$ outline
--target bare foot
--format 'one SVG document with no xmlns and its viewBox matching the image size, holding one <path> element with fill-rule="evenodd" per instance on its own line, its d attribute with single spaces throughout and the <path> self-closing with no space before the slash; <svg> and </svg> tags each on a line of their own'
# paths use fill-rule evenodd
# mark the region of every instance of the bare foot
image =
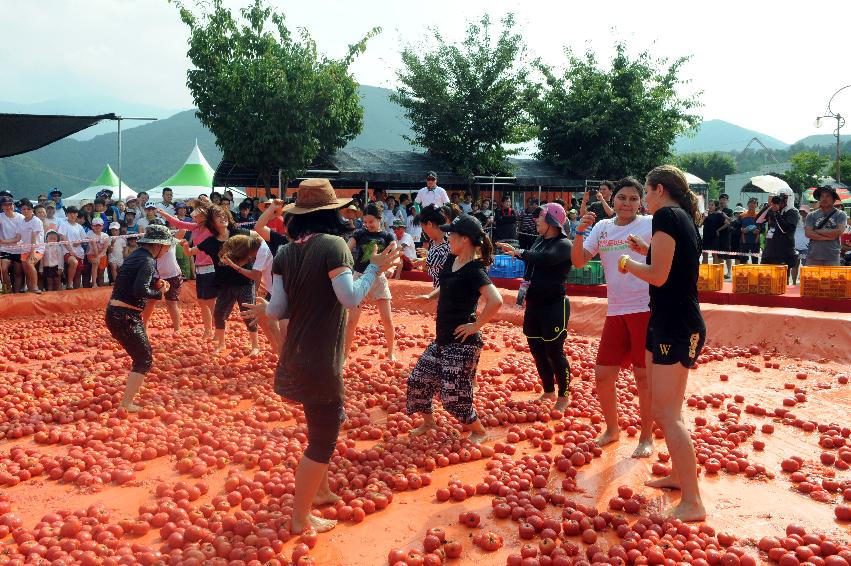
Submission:
<svg viewBox="0 0 851 566">
<path fill-rule="evenodd" d="M 489 436 L 486 432 L 473 432 L 468 436 L 468 440 L 473 444 L 478 445 L 488 440 Z"/>
<path fill-rule="evenodd" d="M 607 428 L 605 432 L 595 440 L 596 446 L 601 447 L 607 445 L 614 442 L 618 441 L 619 437 L 619 430 L 612 430 Z"/>
<path fill-rule="evenodd" d="M 686 522 L 703 521 L 706 517 L 706 511 L 701 501 L 696 502 L 698 503 L 686 503 L 681 501 L 678 505 L 670 510 L 669 515 Z"/>
<path fill-rule="evenodd" d="M 339 496 L 334 493 L 329 491 L 329 492 L 323 494 L 317 493 L 313 500 L 313 505 L 318 506 L 326 505 L 330 504 L 334 504 L 341 499 Z"/>
<path fill-rule="evenodd" d="M 557 398 L 556 393 L 554 392 L 549 393 L 545 392 L 535 400 L 536 402 L 551 401 L 555 401 Z"/>
<path fill-rule="evenodd" d="M 254 348 L 249 352 L 248 356 L 251 357 L 255 357 L 259 355 L 260 355 L 261 351 L 259 348 Z"/>
<path fill-rule="evenodd" d="M 654 447 L 652 439 L 642 439 L 640 438 L 637 446 L 631 457 L 634 458 L 644 458 L 649 457 L 653 453 Z"/>
<path fill-rule="evenodd" d="M 298 535 L 307 530 L 312 528 L 318 533 L 323 533 L 331 530 L 336 526 L 337 521 L 317 517 L 311 514 L 309 514 L 306 520 L 297 521 L 294 517 L 291 523 L 291 533 L 294 535 Z"/>
<path fill-rule="evenodd" d="M 570 402 L 570 396 L 565 396 L 563 397 L 559 397 L 556 401 L 554 408 L 556 410 L 562 412 L 567 408 Z"/>
<path fill-rule="evenodd" d="M 207 340 L 211 340 L 213 337 L 214 336 L 212 332 L 204 332 L 201 337 L 201 340 L 205 341 Z"/>
<path fill-rule="evenodd" d="M 413 429 L 409 431 L 409 436 L 414 437 L 422 435 L 428 432 L 428 431 L 436 428 L 435 424 L 424 424 L 419 427 Z"/>
<path fill-rule="evenodd" d="M 213 352 L 215 354 L 217 354 L 221 352 L 225 349 L 225 344 L 221 343 L 222 344 L 217 344 Z"/>
<path fill-rule="evenodd" d="M 129 413 L 138 413 L 142 408 L 141 406 L 131 403 L 128 405 L 122 405 L 128 412 Z"/>
<path fill-rule="evenodd" d="M 680 490 L 680 485 L 677 479 L 669 475 L 658 479 L 652 480 L 647 480 L 645 483 L 646 486 L 656 488 L 661 488 L 673 489 Z"/>
<path fill-rule="evenodd" d="M 394 353 L 393 352 L 389 352 L 386 357 L 387 360 L 393 362 L 397 361 L 397 359 Z"/>
</svg>

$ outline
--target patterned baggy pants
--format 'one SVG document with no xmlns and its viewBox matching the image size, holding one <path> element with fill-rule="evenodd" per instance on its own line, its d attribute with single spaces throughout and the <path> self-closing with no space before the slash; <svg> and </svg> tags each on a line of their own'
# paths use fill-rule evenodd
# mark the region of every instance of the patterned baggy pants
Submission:
<svg viewBox="0 0 851 566">
<path fill-rule="evenodd" d="M 432 398 L 439 392 L 443 407 L 461 423 L 470 424 L 478 419 L 473 403 L 473 384 L 481 350 L 481 346 L 456 343 L 442 345 L 432 342 L 420 358 L 408 379 L 406 414 L 421 413 L 432 414 Z"/>
</svg>

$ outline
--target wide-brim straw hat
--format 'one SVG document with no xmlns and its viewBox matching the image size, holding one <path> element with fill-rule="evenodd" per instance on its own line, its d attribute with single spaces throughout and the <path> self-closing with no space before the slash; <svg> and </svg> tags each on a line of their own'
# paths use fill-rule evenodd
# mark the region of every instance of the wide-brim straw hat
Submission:
<svg viewBox="0 0 851 566">
<path fill-rule="evenodd" d="M 354 199 L 350 198 L 338 198 L 334 189 L 328 179 L 306 179 L 300 183 L 296 202 L 288 205 L 283 209 L 285 213 L 298 215 L 311 213 L 323 210 L 337 209 L 350 203 Z"/>
</svg>

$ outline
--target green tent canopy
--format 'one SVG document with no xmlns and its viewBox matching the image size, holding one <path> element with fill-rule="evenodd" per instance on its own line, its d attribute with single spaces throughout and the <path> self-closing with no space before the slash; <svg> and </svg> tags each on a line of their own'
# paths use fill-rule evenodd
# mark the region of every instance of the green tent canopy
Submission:
<svg viewBox="0 0 851 566">
<path fill-rule="evenodd" d="M 81 201 L 85 200 L 94 201 L 96 194 L 105 189 L 113 191 L 113 200 L 119 200 L 119 182 L 117 176 L 108 163 L 98 177 L 91 185 L 82 191 L 76 194 L 62 199 L 65 206 L 78 206 Z M 122 182 L 121 184 L 120 199 L 125 200 L 136 196 L 136 192 Z"/>
<path fill-rule="evenodd" d="M 184 164 L 173 176 L 161 183 L 149 192 L 150 199 L 154 201 L 162 201 L 162 190 L 167 187 L 172 189 L 175 201 L 196 198 L 200 193 L 208 194 L 212 191 L 214 171 L 201 152 L 196 142 L 195 146 Z"/>
</svg>

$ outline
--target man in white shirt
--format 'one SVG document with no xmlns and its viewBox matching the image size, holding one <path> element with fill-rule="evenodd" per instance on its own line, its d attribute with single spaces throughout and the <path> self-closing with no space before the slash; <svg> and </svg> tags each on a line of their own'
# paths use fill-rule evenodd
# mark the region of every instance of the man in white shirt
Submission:
<svg viewBox="0 0 851 566">
<path fill-rule="evenodd" d="M 176 211 L 173 202 L 173 192 L 171 188 L 165 187 L 162 192 L 162 202 L 156 205 L 156 209 L 162 210 L 173 216 L 175 215 Z"/>
<path fill-rule="evenodd" d="M 406 222 L 400 219 L 396 219 L 392 225 L 392 232 L 397 244 L 402 252 L 402 265 L 396 269 L 394 277 L 399 280 L 402 271 L 409 271 L 413 269 L 413 261 L 417 259 L 416 249 L 414 241 L 411 235 L 406 232 Z"/>
<path fill-rule="evenodd" d="M 65 211 L 61 201 L 62 196 L 62 192 L 55 188 L 48 193 L 48 197 L 55 205 L 55 216 L 57 220 L 65 220 Z"/>
<path fill-rule="evenodd" d="M 432 205 L 439 207 L 449 203 L 450 201 L 449 197 L 445 190 L 437 185 L 437 178 L 435 172 L 431 171 L 427 173 L 426 186 L 418 191 L 415 201 L 423 208 Z"/>
<path fill-rule="evenodd" d="M 460 207 L 465 214 L 470 214 L 472 210 L 472 203 L 471 196 L 469 192 L 465 191 L 464 194 L 463 200 L 460 204 Z"/>
<path fill-rule="evenodd" d="M 65 245 L 66 251 L 65 256 L 67 289 L 80 288 L 82 285 L 82 275 L 85 252 L 82 243 L 84 240 L 88 240 L 85 228 L 77 222 L 79 210 L 75 207 L 71 206 L 66 209 L 66 222 L 60 223 L 59 232 L 62 240 L 68 242 Z"/>
<path fill-rule="evenodd" d="M 33 205 L 28 201 L 24 201 L 21 205 L 21 210 L 23 217 L 20 224 L 21 246 L 20 250 L 22 268 L 27 284 L 27 290 L 32 293 L 40 294 L 41 291 L 38 286 L 38 271 L 36 267 L 44 254 L 44 225 L 41 219 L 33 215 Z"/>
<path fill-rule="evenodd" d="M 139 234 L 144 233 L 148 225 L 150 225 L 153 221 L 157 219 L 157 206 L 152 203 L 147 203 L 144 210 L 145 214 L 142 218 L 139 218 L 137 222 Z"/>
<path fill-rule="evenodd" d="M 2 270 L 2 280 L 4 292 L 19 292 L 23 285 L 23 274 L 21 262 L 20 249 L 17 245 L 21 239 L 21 224 L 24 216 L 14 211 L 14 197 L 3 195 L 0 199 L 0 240 L 0 270 Z M 12 266 L 14 277 L 10 279 L 9 272 Z"/>
</svg>

